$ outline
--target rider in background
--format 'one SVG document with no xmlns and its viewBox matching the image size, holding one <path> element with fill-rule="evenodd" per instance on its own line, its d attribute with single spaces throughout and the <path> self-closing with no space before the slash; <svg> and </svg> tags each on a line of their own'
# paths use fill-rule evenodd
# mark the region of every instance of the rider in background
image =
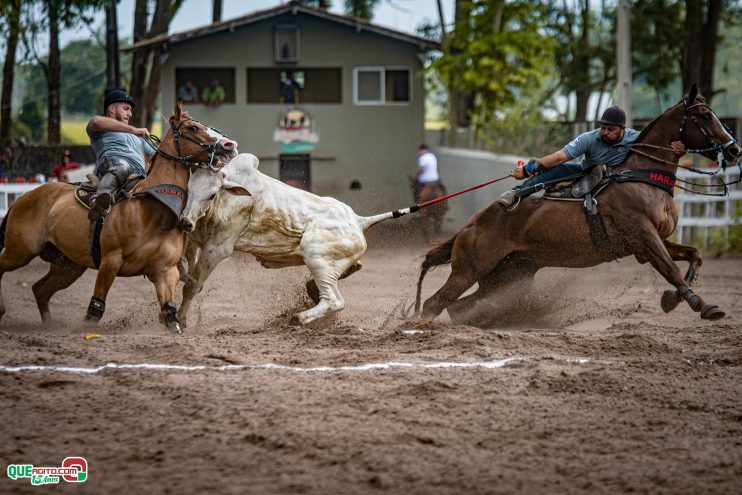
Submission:
<svg viewBox="0 0 742 495">
<path fill-rule="evenodd" d="M 510 208 L 520 196 L 524 196 L 534 192 L 533 186 L 579 173 L 599 164 L 604 164 L 611 168 L 621 165 L 627 157 L 632 145 L 639 135 L 639 131 L 626 127 L 626 113 L 616 105 L 605 110 L 599 121 L 601 125 L 598 129 L 581 134 L 562 149 L 540 159 L 532 159 L 524 166 L 517 167 L 509 174 L 519 180 L 528 178 L 524 183 L 502 194 L 497 201 L 505 209 Z M 686 153 L 683 143 L 675 140 L 670 145 L 679 157 Z M 565 163 L 581 156 L 585 156 L 581 163 Z"/>
<path fill-rule="evenodd" d="M 100 179 L 100 184 L 89 213 L 89 220 L 93 222 L 106 215 L 113 201 L 113 193 L 122 185 L 130 174 L 145 176 L 145 156 L 152 157 L 156 150 L 145 140 L 151 135 L 146 128 L 136 128 L 128 124 L 136 104 L 132 97 L 122 90 L 117 89 L 109 92 L 105 97 L 103 115 L 93 117 L 89 122 L 86 129 L 90 139 L 91 145 L 96 154 L 96 166 L 95 173 Z"/>
<path fill-rule="evenodd" d="M 442 184 L 438 172 L 437 158 L 429 149 L 426 144 L 420 144 L 418 151 L 418 165 L 413 179 L 414 183 L 414 192 L 416 200 L 419 202 L 423 191 L 426 187 L 433 187 L 442 188 Z"/>
</svg>

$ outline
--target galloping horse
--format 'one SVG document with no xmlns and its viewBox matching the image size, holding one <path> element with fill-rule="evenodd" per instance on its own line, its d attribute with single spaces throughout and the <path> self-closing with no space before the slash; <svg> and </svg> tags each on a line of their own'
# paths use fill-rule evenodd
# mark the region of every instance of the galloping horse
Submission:
<svg viewBox="0 0 742 495">
<path fill-rule="evenodd" d="M 529 197 L 513 211 L 503 211 L 496 202 L 474 215 L 454 237 L 428 252 L 423 262 L 417 290 L 415 312 L 419 312 L 420 296 L 424 276 L 431 267 L 451 263 L 452 271 L 446 283 L 424 303 L 420 320 L 431 320 L 447 308 L 453 321 L 468 321 L 467 312 L 480 300 L 507 287 L 530 290 L 536 272 L 543 267 L 588 267 L 632 255 L 641 263 L 649 262 L 676 290 L 666 291 L 661 300 L 662 309 L 668 313 L 683 299 L 705 319 L 717 320 L 726 314 L 716 306 L 705 302 L 689 288 L 696 279 L 703 260 L 696 248 L 667 241 L 677 225 L 678 215 L 671 194 L 650 183 L 614 180 L 600 195 L 598 200 L 612 256 L 601 255 L 592 242 L 587 221 L 578 203 Z M 680 139 L 686 147 L 713 159 L 720 153 L 732 163 L 739 159 L 740 149 L 734 137 L 727 132 L 694 84 L 688 94 L 677 104 L 652 121 L 641 133 L 624 163 L 608 174 L 614 178 L 651 170 L 672 190 L 678 159 L 668 143 Z M 689 269 L 684 278 L 674 261 L 689 261 Z M 469 296 L 458 298 L 477 282 L 478 290 Z"/>
<path fill-rule="evenodd" d="M 75 198 L 75 185 L 63 183 L 48 183 L 24 194 L 13 205 L 0 226 L 0 281 L 3 274 L 24 266 L 38 256 L 51 264 L 49 272 L 32 286 L 43 323 L 50 322 L 49 299 L 58 291 L 68 287 L 89 268 L 97 268 L 91 253 L 87 212 Z M 173 331 L 180 331 L 174 299 L 179 276 L 177 265 L 183 251 L 184 235 L 182 230 L 175 228 L 177 217 L 163 204 L 149 195 L 137 195 L 115 205 L 105 219 L 100 236 L 101 257 L 93 295 L 86 320 L 98 321 L 103 314 L 107 293 L 116 277 L 144 275 L 154 284 L 161 309 L 160 321 Z M 133 189 L 132 193 L 163 185 L 176 185 L 183 191 L 187 187 L 190 168 L 216 167 L 236 155 L 236 143 L 227 139 L 223 135 L 191 118 L 187 112 L 182 111 L 178 101 L 169 120 L 170 127 L 150 165 L 147 176 Z M 6 312 L 0 291 L 0 318 Z"/>
</svg>

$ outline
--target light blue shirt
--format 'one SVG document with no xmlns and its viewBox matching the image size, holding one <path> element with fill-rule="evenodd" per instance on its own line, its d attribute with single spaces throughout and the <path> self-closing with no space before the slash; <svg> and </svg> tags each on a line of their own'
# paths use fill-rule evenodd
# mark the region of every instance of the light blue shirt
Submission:
<svg viewBox="0 0 742 495">
<path fill-rule="evenodd" d="M 617 143 L 611 146 L 600 139 L 600 128 L 587 132 L 580 135 L 562 149 L 571 161 L 584 155 L 581 165 L 583 170 L 598 164 L 605 164 L 611 167 L 615 167 L 623 163 L 630 151 L 632 145 L 639 135 L 639 131 L 629 128 L 625 128 L 624 137 Z"/>
<path fill-rule="evenodd" d="M 145 175 L 145 160 L 144 158 L 145 152 L 148 157 L 152 157 L 156 150 L 141 137 L 133 134 L 122 132 L 88 132 L 90 139 L 91 146 L 96 154 L 96 176 L 98 168 L 104 159 L 112 157 L 116 157 L 123 158 L 133 166 L 133 173 Z"/>
</svg>

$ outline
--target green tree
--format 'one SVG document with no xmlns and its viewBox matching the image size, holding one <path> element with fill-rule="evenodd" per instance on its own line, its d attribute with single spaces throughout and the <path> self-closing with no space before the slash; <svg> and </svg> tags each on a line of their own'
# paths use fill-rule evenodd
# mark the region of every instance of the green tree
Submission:
<svg viewBox="0 0 742 495">
<path fill-rule="evenodd" d="M 161 55 L 164 49 L 163 44 L 154 44 L 136 45 L 140 43 L 145 43 L 150 39 L 168 32 L 170 23 L 182 4 L 184 0 L 156 0 L 154 12 L 150 15 L 148 0 L 136 0 L 134 17 L 133 40 L 134 49 L 132 51 L 130 93 L 139 106 L 132 119 L 132 125 L 139 127 L 151 127 L 155 117 L 155 109 L 160 89 L 161 75 Z M 147 23 L 148 18 L 152 18 L 148 28 Z"/>
<path fill-rule="evenodd" d="M 17 49 L 18 42 L 21 34 L 21 16 L 22 6 L 20 0 L 0 0 L 0 21 L 0 37 L 5 40 L 5 53 L 3 71 L 2 95 L 0 99 L 0 145 L 4 146 L 9 143 L 12 133 L 11 105 Z"/>
<path fill-rule="evenodd" d="M 29 24 L 27 28 L 28 37 L 25 41 L 28 56 L 34 58 L 43 70 L 47 84 L 47 138 L 48 144 L 55 146 L 60 143 L 61 135 L 61 116 L 60 93 L 61 71 L 61 57 L 59 45 L 59 36 L 60 30 L 84 23 L 90 24 L 92 20 L 91 14 L 102 5 L 103 0 L 46 0 L 39 3 L 41 8 L 35 10 L 35 16 L 29 19 Z M 46 56 L 42 56 L 43 49 L 38 42 L 43 31 L 48 31 L 48 42 Z"/>
<path fill-rule="evenodd" d="M 543 82 L 552 72 L 553 42 L 541 30 L 546 12 L 543 6 L 524 0 L 507 1 L 501 0 L 458 0 L 455 25 L 444 41 L 444 54 L 431 64 L 444 83 L 469 96 L 468 112 L 476 129 L 485 128 L 500 114 L 520 101 L 534 98 L 542 88 Z M 452 108 L 451 113 L 456 114 L 460 109 Z"/>
<path fill-rule="evenodd" d="M 369 21 L 373 18 L 374 10 L 379 5 L 379 0 L 344 0 L 344 10 L 347 15 L 357 17 Z"/>
<path fill-rule="evenodd" d="M 71 41 L 61 51 L 61 109 L 64 114 L 91 115 L 100 113 L 101 106 L 97 96 L 102 94 L 106 84 L 105 51 L 100 45 L 87 39 Z"/>
</svg>

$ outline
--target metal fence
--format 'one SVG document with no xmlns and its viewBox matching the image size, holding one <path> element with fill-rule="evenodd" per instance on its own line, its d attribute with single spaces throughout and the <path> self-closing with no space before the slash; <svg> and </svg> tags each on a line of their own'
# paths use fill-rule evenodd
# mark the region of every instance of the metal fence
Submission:
<svg viewBox="0 0 742 495">
<path fill-rule="evenodd" d="M 742 226 L 742 184 L 738 183 L 729 187 L 729 196 L 705 196 L 684 191 L 678 189 L 675 199 L 677 203 L 679 219 L 675 234 L 677 241 L 684 244 L 689 244 L 699 247 L 708 248 L 714 241 L 727 244 L 730 237 L 730 229 L 735 226 Z M 707 176 L 701 176 L 686 170 L 678 170 L 678 178 L 704 184 L 710 184 L 711 179 Z M 727 170 L 725 178 L 728 183 L 740 179 L 739 167 Z M 719 191 L 719 188 L 712 188 L 711 191 Z"/>
<path fill-rule="evenodd" d="M 9 207 L 23 194 L 41 185 L 38 183 L 25 183 L 21 184 L 7 183 L 0 183 L 0 219 L 4 218 Z"/>
</svg>

